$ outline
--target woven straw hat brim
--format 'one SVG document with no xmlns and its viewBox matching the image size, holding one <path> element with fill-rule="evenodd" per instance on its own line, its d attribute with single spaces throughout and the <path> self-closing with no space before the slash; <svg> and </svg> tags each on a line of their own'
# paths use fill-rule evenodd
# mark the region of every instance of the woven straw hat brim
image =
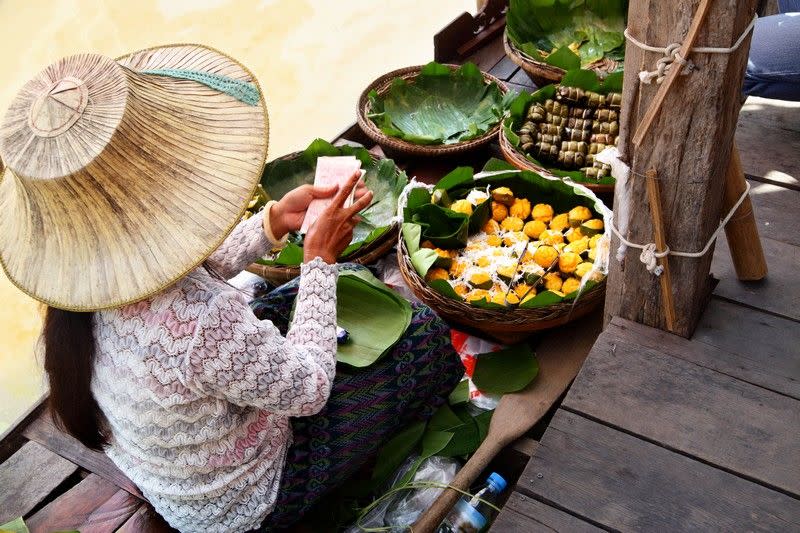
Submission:
<svg viewBox="0 0 800 533">
<path fill-rule="evenodd" d="M 183 44 L 150 48 L 114 60 L 90 53 L 66 58 L 50 66 L 28 83 L 13 101 L 0 128 L 0 153 L 7 167 L 0 182 L 0 262 L 10 280 L 25 293 L 46 304 L 67 310 L 88 311 L 117 307 L 149 297 L 171 285 L 205 260 L 222 242 L 239 221 L 260 178 L 267 156 L 268 120 L 265 102 L 256 78 L 247 68 L 223 53 L 201 45 Z M 195 81 L 141 72 L 165 69 L 205 72 L 253 84 L 259 91 L 259 102 L 254 106 Z M 31 108 L 47 108 L 46 113 L 32 113 Z"/>
</svg>

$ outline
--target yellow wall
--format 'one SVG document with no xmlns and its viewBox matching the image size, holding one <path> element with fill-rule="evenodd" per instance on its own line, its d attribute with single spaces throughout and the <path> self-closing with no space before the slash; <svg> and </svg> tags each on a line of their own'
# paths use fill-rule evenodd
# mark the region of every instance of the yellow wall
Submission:
<svg viewBox="0 0 800 533">
<path fill-rule="evenodd" d="M 0 5 L 0 74 L 0 113 L 4 111 L 17 90 L 42 67 L 64 55 L 90 50 L 112 56 L 162 43 L 195 42 L 211 45 L 236 57 L 256 73 L 265 92 L 271 120 L 270 159 L 303 147 L 315 137 L 331 138 L 354 119 L 356 100 L 365 85 L 386 71 L 432 59 L 432 35 L 463 11 L 476 9 L 474 0 L 37 0 L 1 0 Z M 32 355 L 32 345 L 40 327 L 36 303 L 22 295 L 0 273 L 0 432 L 39 394 L 40 371 Z"/>
</svg>

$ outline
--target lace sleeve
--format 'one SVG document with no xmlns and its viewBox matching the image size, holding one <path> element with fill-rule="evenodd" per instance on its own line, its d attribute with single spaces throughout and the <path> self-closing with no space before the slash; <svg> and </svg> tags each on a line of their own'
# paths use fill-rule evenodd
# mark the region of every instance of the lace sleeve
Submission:
<svg viewBox="0 0 800 533">
<path fill-rule="evenodd" d="M 258 321 L 239 292 L 228 291 L 215 297 L 204 320 L 199 325 L 188 363 L 186 382 L 207 394 L 222 397 L 238 405 L 253 406 L 289 416 L 307 416 L 317 413 L 327 402 L 335 373 L 336 337 L 336 287 L 337 271 L 335 265 L 328 265 L 317 259 L 303 266 L 294 321 L 286 337 L 282 337 L 276 327 L 269 321 Z"/>
<path fill-rule="evenodd" d="M 229 279 L 238 274 L 251 263 L 265 255 L 273 247 L 284 244 L 285 239 L 277 240 L 271 233 L 269 238 L 264 231 L 264 217 L 267 216 L 274 202 L 270 202 L 262 211 L 239 223 L 221 245 L 208 259 L 211 267 L 225 279 Z"/>
</svg>

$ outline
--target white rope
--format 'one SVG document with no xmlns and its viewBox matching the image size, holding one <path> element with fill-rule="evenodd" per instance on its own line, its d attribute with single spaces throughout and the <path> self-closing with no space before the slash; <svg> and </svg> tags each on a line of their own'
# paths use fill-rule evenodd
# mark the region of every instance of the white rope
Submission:
<svg viewBox="0 0 800 533">
<path fill-rule="evenodd" d="M 692 72 L 695 67 L 693 62 L 683 57 L 679 52 L 682 44 L 678 42 L 672 43 L 665 47 L 655 47 L 642 42 L 632 36 L 628 27 L 624 32 L 625 37 L 638 47 L 644 50 L 663 54 L 664 57 L 658 59 L 654 71 L 643 70 L 639 74 L 639 78 L 642 83 L 650 84 L 654 78 L 657 83 L 662 83 L 673 63 L 677 63 L 683 67 L 680 75 L 686 75 Z M 730 47 L 692 47 L 688 53 L 729 54 L 737 50 L 754 27 L 758 17 L 756 14 L 734 44 Z"/>
<path fill-rule="evenodd" d="M 719 225 L 706 244 L 703 249 L 697 252 L 685 252 L 673 251 L 667 246 L 665 250 L 658 251 L 655 243 L 639 244 L 630 241 L 625 238 L 616 227 L 612 216 L 610 228 L 625 246 L 640 249 L 642 252 L 639 259 L 646 267 L 648 271 L 659 277 L 663 271 L 663 267 L 657 264 L 657 259 L 665 257 L 669 255 L 692 258 L 698 258 L 705 255 L 743 202 L 747 198 L 751 188 L 750 183 L 747 183 L 744 191 L 740 197 Z"/>
</svg>

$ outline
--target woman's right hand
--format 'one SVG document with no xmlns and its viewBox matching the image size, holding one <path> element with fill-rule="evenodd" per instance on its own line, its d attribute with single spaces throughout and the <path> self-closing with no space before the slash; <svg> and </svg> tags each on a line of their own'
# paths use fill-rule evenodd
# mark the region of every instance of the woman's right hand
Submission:
<svg viewBox="0 0 800 533">
<path fill-rule="evenodd" d="M 356 172 L 338 191 L 332 202 L 322 213 L 306 234 L 303 245 L 304 251 L 304 262 L 308 262 L 317 257 L 330 264 L 334 264 L 339 256 L 351 242 L 354 228 L 361 219 L 358 214 L 361 210 L 370 205 L 374 194 L 369 190 L 359 198 L 349 207 L 343 207 L 351 192 L 360 180 L 360 172 Z"/>
</svg>

